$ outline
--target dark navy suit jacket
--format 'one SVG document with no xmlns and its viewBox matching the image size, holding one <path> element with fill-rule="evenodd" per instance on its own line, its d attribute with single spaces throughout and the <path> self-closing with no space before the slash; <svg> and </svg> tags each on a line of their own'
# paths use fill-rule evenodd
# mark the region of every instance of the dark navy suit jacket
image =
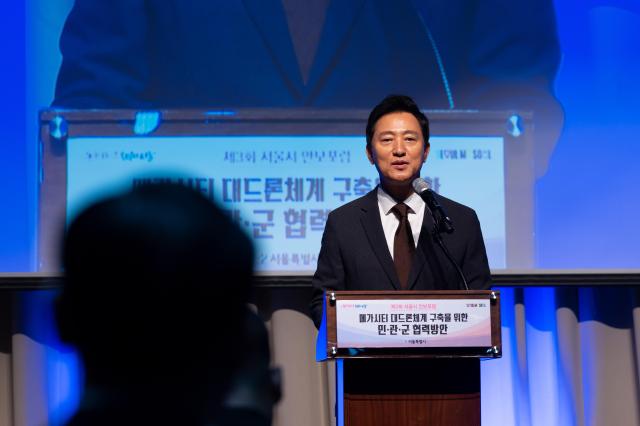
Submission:
<svg viewBox="0 0 640 426">
<path fill-rule="evenodd" d="M 324 231 L 317 269 L 312 281 L 313 291 L 311 311 L 315 323 L 318 327 L 322 316 L 323 293 L 327 290 L 388 290 L 401 289 L 383 230 L 377 200 L 377 188 L 365 195 L 331 212 Z M 490 285 L 490 272 L 480 226 L 476 213 L 471 209 L 439 195 L 438 199 L 456 227 L 454 234 L 444 234 L 443 239 L 452 256 L 462 269 L 470 289 L 487 289 Z M 429 209 L 425 208 L 423 223 L 409 278 L 409 289 L 416 290 L 445 289 L 463 289 L 463 285 L 455 269 L 435 241 L 432 234 L 434 224 Z"/>
<path fill-rule="evenodd" d="M 63 59 L 58 78 L 54 106 L 77 108 L 220 107 L 332 107 L 369 108 L 389 93 L 407 93 L 423 108 L 450 108 L 452 99 L 456 108 L 536 108 L 521 102 L 553 101 L 549 88 L 559 60 L 552 1 L 450 0 L 446 1 L 412 0 L 334 0 L 330 2 L 307 84 L 303 82 L 281 0 L 76 0 L 64 27 L 60 42 Z"/>
</svg>

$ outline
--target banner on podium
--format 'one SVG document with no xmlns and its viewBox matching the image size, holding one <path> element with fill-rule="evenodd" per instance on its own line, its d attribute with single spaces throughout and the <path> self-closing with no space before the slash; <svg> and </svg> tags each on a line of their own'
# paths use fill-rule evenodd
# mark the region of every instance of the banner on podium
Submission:
<svg viewBox="0 0 640 426">
<path fill-rule="evenodd" d="M 336 305 L 337 348 L 397 348 L 420 347 L 430 348 L 447 347 L 490 347 L 492 342 L 491 329 L 491 316 L 490 301 L 486 299 L 436 299 L 432 300 L 410 299 L 401 299 L 387 300 L 337 300 Z"/>
</svg>

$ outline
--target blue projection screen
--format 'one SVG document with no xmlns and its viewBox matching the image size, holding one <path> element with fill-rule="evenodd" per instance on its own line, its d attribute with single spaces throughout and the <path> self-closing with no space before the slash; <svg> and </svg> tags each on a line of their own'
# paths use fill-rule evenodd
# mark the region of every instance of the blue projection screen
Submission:
<svg viewBox="0 0 640 426">
<path fill-rule="evenodd" d="M 171 181 L 193 187 L 216 202 L 236 220 L 253 240 L 257 248 L 256 272 L 270 274 L 309 274 L 315 270 L 325 221 L 330 211 L 372 190 L 378 183 L 377 172 L 365 157 L 365 136 L 270 136 L 137 137 L 88 137 L 70 138 L 67 143 L 67 219 L 71 218 L 89 203 L 110 193 L 129 189 L 148 182 Z M 492 268 L 506 268 L 504 149 L 502 137 L 443 136 L 431 138 L 431 153 L 423 168 L 423 176 L 438 193 L 475 208 L 480 219 L 490 262 Z"/>
<path fill-rule="evenodd" d="M 43 110 L 40 116 L 41 163 L 38 241 L 39 271 L 59 272 L 59 247 L 64 226 L 84 207 L 100 198 L 150 182 L 169 181 L 193 187 L 215 202 L 237 222 L 254 241 L 256 248 L 256 273 L 266 275 L 311 275 L 315 270 L 325 224 L 329 212 L 376 188 L 378 174 L 367 158 L 364 132 L 368 110 L 267 110 L 232 111 L 170 110 L 143 112 L 132 110 Z M 491 268 L 495 270 L 527 269 L 533 266 L 533 172 L 531 160 L 533 127 L 530 116 L 498 111 L 427 111 L 430 121 L 430 153 L 421 173 L 437 193 L 475 209 L 480 220 Z"/>
</svg>

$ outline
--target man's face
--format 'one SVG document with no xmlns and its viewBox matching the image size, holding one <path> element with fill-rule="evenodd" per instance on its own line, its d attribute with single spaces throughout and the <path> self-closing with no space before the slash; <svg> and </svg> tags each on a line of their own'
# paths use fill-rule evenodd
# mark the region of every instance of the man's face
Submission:
<svg viewBox="0 0 640 426">
<path fill-rule="evenodd" d="M 387 187 L 392 186 L 403 186 L 410 185 L 413 180 L 419 176 L 421 166 L 426 160 L 429 153 L 429 146 L 426 146 L 418 120 L 411 114 L 407 112 L 393 112 L 383 116 L 376 122 L 370 147 L 367 147 L 367 155 L 370 162 L 376 166 L 382 184 Z"/>
</svg>

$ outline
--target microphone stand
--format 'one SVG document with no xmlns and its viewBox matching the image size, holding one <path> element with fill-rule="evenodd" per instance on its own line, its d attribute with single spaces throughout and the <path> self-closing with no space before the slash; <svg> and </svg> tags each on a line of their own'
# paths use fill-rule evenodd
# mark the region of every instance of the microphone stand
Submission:
<svg viewBox="0 0 640 426">
<path fill-rule="evenodd" d="M 441 234 L 443 232 L 452 233 L 453 229 L 450 224 L 443 221 L 441 217 L 437 217 L 436 213 L 430 208 L 431 215 L 433 219 L 434 223 L 434 227 L 432 232 L 433 236 L 443 251 L 445 255 L 454 267 L 456 270 L 463 284 L 465 290 L 469 290 L 469 288 L 466 279 L 462 270 L 455 260 L 453 258 L 451 254 L 443 240 Z"/>
</svg>

